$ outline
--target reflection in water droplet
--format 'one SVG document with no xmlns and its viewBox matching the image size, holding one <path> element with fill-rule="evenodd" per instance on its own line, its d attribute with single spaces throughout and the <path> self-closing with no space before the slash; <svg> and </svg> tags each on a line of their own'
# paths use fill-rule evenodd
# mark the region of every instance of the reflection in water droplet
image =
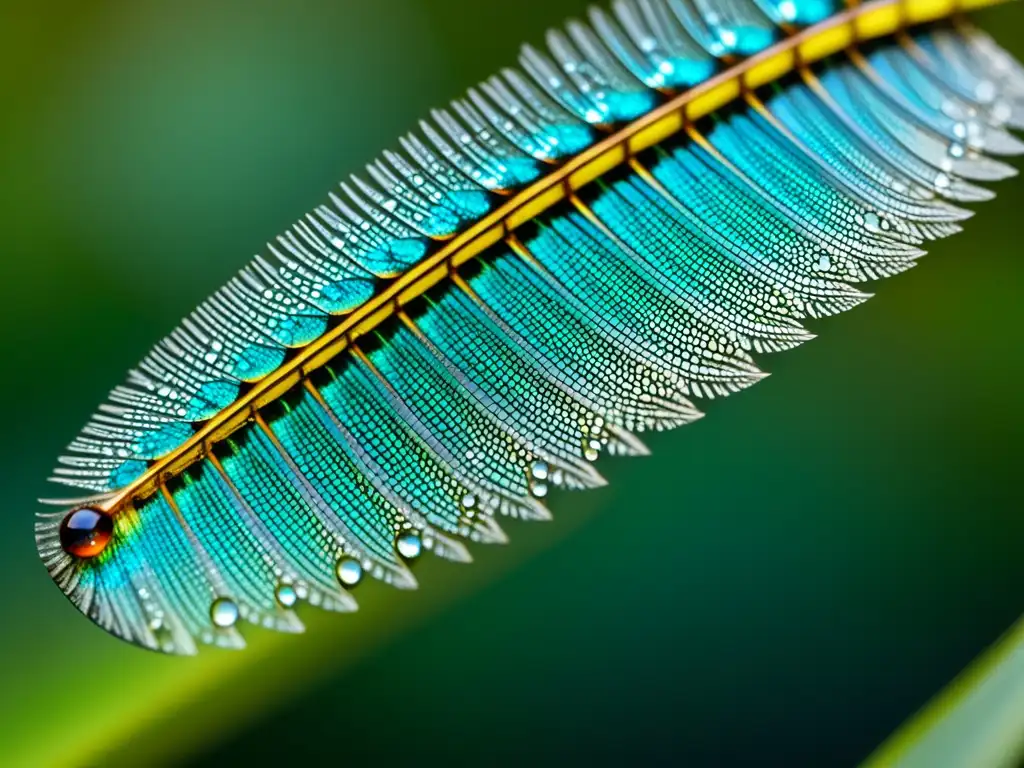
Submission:
<svg viewBox="0 0 1024 768">
<path fill-rule="evenodd" d="M 990 111 L 991 118 L 997 125 L 1001 125 L 1009 121 L 1013 114 L 1010 105 L 1003 101 L 1000 101 L 995 103 Z"/>
<path fill-rule="evenodd" d="M 998 91 L 997 85 L 990 80 L 980 80 L 975 87 L 975 96 L 977 101 L 981 103 L 986 103 L 991 101 L 996 98 Z"/>
<path fill-rule="evenodd" d="M 542 481 L 546 480 L 548 478 L 549 468 L 547 463 L 541 460 L 537 460 L 532 463 L 530 470 L 532 476 L 535 480 Z"/>
<path fill-rule="evenodd" d="M 548 487 L 546 483 L 540 482 L 532 482 L 530 485 L 530 494 L 537 498 L 542 498 L 546 496 L 548 491 Z"/>
<path fill-rule="evenodd" d="M 71 512 L 62 521 L 59 530 L 59 537 L 62 549 L 69 554 L 79 558 L 86 559 L 99 555 L 110 542 L 113 534 L 113 520 L 111 516 L 97 509 L 81 508 Z"/>
<path fill-rule="evenodd" d="M 234 626 L 239 617 L 239 609 L 236 603 L 227 598 L 218 598 L 213 603 L 210 611 L 211 619 L 214 625 L 221 628 L 228 628 Z"/>
<path fill-rule="evenodd" d="M 598 459 L 603 446 L 601 441 L 596 435 L 584 438 L 581 445 L 584 458 L 588 461 L 592 462 Z"/>
<path fill-rule="evenodd" d="M 298 602 L 298 595 L 296 590 L 291 584 L 285 583 L 280 583 L 275 590 L 275 596 L 278 603 L 285 608 L 291 608 Z"/>
<path fill-rule="evenodd" d="M 469 510 L 475 508 L 477 504 L 477 500 L 475 495 L 471 493 L 467 493 L 462 497 L 461 501 L 461 505 L 464 510 Z"/>
<path fill-rule="evenodd" d="M 399 536 L 396 541 L 396 547 L 399 554 L 406 559 L 415 559 L 421 554 L 422 548 L 422 541 L 419 535 L 414 532 L 407 532 Z"/>
<path fill-rule="evenodd" d="M 356 585 L 361 581 L 363 573 L 362 567 L 358 561 L 352 558 L 345 558 L 340 560 L 336 567 L 336 574 L 339 581 L 342 585 L 350 587 Z"/>
</svg>

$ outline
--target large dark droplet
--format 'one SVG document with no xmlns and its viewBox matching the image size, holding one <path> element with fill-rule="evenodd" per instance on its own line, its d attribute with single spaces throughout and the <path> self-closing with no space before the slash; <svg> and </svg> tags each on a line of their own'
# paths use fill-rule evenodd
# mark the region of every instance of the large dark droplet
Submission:
<svg viewBox="0 0 1024 768">
<path fill-rule="evenodd" d="M 112 537 L 113 527 L 113 518 L 109 515 L 93 508 L 83 508 L 70 512 L 61 523 L 59 534 L 62 548 L 66 553 L 79 558 L 91 558 L 100 554 L 105 548 Z"/>
</svg>

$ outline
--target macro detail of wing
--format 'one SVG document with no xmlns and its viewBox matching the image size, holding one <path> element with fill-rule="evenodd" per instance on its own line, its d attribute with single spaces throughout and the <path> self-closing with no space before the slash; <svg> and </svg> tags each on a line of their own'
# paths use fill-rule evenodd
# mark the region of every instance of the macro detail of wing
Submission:
<svg viewBox="0 0 1024 768">
<path fill-rule="evenodd" d="M 504 543 L 498 518 L 545 519 L 549 488 L 584 489 L 604 484 L 593 463 L 602 454 L 643 455 L 637 433 L 680 426 L 701 417 L 695 401 L 735 393 L 764 377 L 754 356 L 794 347 L 813 337 L 803 322 L 849 310 L 869 297 L 859 286 L 912 268 L 927 242 L 956 233 L 970 213 L 958 206 L 992 197 L 984 184 L 1015 173 L 997 157 L 1024 152 L 1012 129 L 1024 128 L 1024 70 L 986 36 L 972 28 L 939 25 L 874 47 L 853 49 L 752 94 L 607 174 L 515 232 L 322 365 L 220 442 L 186 471 L 162 481 L 159 492 L 121 504 L 107 532 L 76 527 L 67 511 L 39 516 L 37 546 L 54 580 L 82 611 L 111 633 L 152 649 L 188 654 L 200 643 L 241 647 L 238 619 L 286 632 L 303 629 L 292 608 L 301 600 L 338 612 L 356 608 L 348 591 L 366 575 L 404 589 L 416 586 L 409 566 L 424 550 L 457 562 L 471 559 L 463 542 Z M 114 498 L 262 379 L 431 251 L 497 206 L 502 200 L 590 146 L 611 128 L 647 114 L 671 93 L 703 82 L 727 62 L 763 50 L 798 25 L 819 22 L 838 9 L 828 0 L 619 0 L 612 9 L 548 34 L 546 51 L 524 47 L 519 70 L 507 69 L 441 110 L 297 224 L 160 342 L 74 440 L 51 479 L 91 495 L 87 507 Z"/>
</svg>

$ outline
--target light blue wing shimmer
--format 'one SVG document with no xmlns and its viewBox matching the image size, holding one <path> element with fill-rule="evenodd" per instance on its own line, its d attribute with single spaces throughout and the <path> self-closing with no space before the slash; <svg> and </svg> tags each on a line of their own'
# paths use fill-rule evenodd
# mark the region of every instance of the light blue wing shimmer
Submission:
<svg viewBox="0 0 1024 768">
<path fill-rule="evenodd" d="M 388 322 L 355 339 L 274 402 L 248 408 L 248 420 L 225 439 L 203 442 L 199 460 L 114 516 L 106 546 L 82 556 L 64 543 L 66 512 L 39 516 L 37 546 L 53 578 L 83 613 L 120 638 L 169 653 L 193 654 L 197 643 L 241 647 L 236 621 L 300 632 L 295 606 L 302 602 L 341 612 L 356 608 L 350 592 L 364 577 L 413 588 L 412 564 L 425 551 L 457 562 L 471 559 L 463 542 L 506 542 L 499 518 L 547 519 L 544 501 L 552 488 L 586 489 L 605 483 L 593 464 L 603 454 L 642 455 L 639 433 L 681 426 L 700 417 L 700 401 L 731 394 L 761 380 L 760 356 L 791 348 L 813 337 L 806 321 L 845 312 L 869 298 L 862 284 L 905 271 L 923 254 L 922 245 L 957 232 L 970 213 L 957 205 L 991 198 L 983 184 L 1015 173 L 1000 157 L 1024 151 L 1013 130 L 1024 125 L 1024 69 L 977 29 L 939 25 L 900 42 L 845 52 L 708 118 L 575 193 L 393 313 Z M 544 48 L 524 47 L 520 70 L 506 69 L 438 111 L 281 236 L 152 350 L 91 419 L 54 471 L 54 480 L 105 502 L 144 475 L 257 383 L 451 238 L 606 134 L 801 26 L 829 17 L 840 5 L 829 0 L 621 0 L 549 34 Z"/>
</svg>

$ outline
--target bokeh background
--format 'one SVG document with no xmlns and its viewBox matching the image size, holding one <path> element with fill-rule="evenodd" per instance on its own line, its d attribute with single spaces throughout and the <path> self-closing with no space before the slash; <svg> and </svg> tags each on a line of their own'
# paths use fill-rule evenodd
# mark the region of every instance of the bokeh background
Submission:
<svg viewBox="0 0 1024 768">
<path fill-rule="evenodd" d="M 296 638 L 249 630 L 250 650 L 240 654 L 210 650 L 191 660 L 163 658 L 112 640 L 76 613 L 49 581 L 33 550 L 32 519 L 54 458 L 125 369 L 262 245 L 426 112 L 515 58 L 517 45 L 584 7 L 578 0 L 373 0 L 5 1 L 0 7 L 0 377 L 4 605 L 0 617 L 0 763 L 13 766 L 268 762 L 557 764 L 573 761 L 708 765 L 852 764 L 863 758 L 1022 614 L 1021 440 L 1024 433 L 1021 219 L 1024 182 L 1006 182 L 960 236 L 939 244 L 918 268 L 881 286 L 876 298 L 850 314 L 814 325 L 821 338 L 765 363 L 774 375 L 750 391 L 711 406 L 708 418 L 682 431 L 650 437 L 652 458 L 601 462 L 609 488 L 553 498 L 554 523 L 509 526 L 510 547 L 474 550 L 474 566 L 419 562 L 420 592 L 406 595 L 364 584 L 359 614 L 339 617 L 305 612 L 311 631 Z M 1013 5 L 986 12 L 980 20 L 1012 50 L 1024 55 L 1024 8 Z"/>
</svg>

